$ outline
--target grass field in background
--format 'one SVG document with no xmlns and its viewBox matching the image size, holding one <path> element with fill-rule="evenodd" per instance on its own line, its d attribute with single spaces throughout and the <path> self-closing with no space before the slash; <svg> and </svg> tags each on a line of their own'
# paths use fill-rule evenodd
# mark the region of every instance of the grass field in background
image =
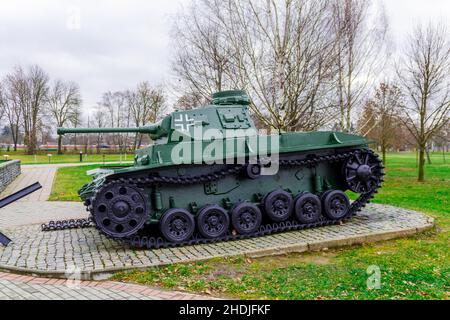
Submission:
<svg viewBox="0 0 450 320">
<path fill-rule="evenodd" d="M 0 160 L 6 159 L 5 155 L 9 155 L 8 159 L 13 160 L 20 160 L 22 164 L 46 164 L 51 163 L 55 164 L 64 163 L 79 163 L 79 154 L 74 153 L 59 155 L 55 152 L 40 152 L 36 155 L 26 155 L 23 151 L 11 152 L 2 151 L 0 154 Z M 121 160 L 124 161 L 133 161 L 133 153 L 119 155 L 121 154 L 111 154 L 107 153 L 103 154 L 96 154 L 95 152 L 92 154 L 83 154 L 83 162 L 117 162 Z M 50 161 L 49 160 L 48 154 L 51 154 Z"/>
<path fill-rule="evenodd" d="M 108 164 L 104 165 L 100 164 L 96 164 L 92 165 L 67 167 L 58 168 L 49 199 L 49 201 L 80 201 L 78 194 L 78 190 L 85 184 L 91 181 L 92 177 L 86 174 L 88 171 L 102 167 L 107 168 Z M 115 167 L 121 166 L 119 164 L 109 165 Z M 123 166 L 127 166 L 127 164 L 123 164 Z"/>
<path fill-rule="evenodd" d="M 380 243 L 315 253 L 285 255 L 277 258 L 270 257 L 250 260 L 242 257 L 209 260 L 211 261 L 150 268 L 146 271 L 122 272 L 115 275 L 116 280 L 139 283 L 167 288 L 233 298 L 258 299 L 450 299 L 450 261 L 449 257 L 450 213 L 450 154 L 447 154 L 447 164 L 441 154 L 432 154 L 432 165 L 426 165 L 426 183 L 417 182 L 415 153 L 388 154 L 385 183 L 373 202 L 413 209 L 427 213 L 435 218 L 437 225 L 436 229 L 413 237 Z M 84 172 L 99 166 L 59 168 L 53 188 L 51 200 L 62 200 L 79 201 L 76 190 L 91 179 Z M 366 284 L 368 276 L 366 272 L 371 264 L 381 269 L 381 288 L 377 290 L 368 290 Z"/>
<path fill-rule="evenodd" d="M 388 204 L 430 213 L 438 214 L 437 219 L 441 218 L 442 213 L 444 218 L 450 216 L 450 154 L 446 153 L 445 164 L 442 154 L 436 153 L 431 155 L 432 165 L 425 164 L 425 182 L 421 183 L 417 181 L 417 171 L 415 154 L 409 153 L 395 153 L 387 155 L 386 173 L 385 181 L 382 188 L 373 201 L 375 203 Z"/>
</svg>

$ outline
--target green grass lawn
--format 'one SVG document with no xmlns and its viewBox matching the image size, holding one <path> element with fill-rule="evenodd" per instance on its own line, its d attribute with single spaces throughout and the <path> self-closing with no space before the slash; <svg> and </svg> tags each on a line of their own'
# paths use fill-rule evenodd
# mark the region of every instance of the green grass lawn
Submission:
<svg viewBox="0 0 450 320">
<path fill-rule="evenodd" d="M 49 199 L 51 201 L 80 201 L 77 191 L 85 184 L 92 180 L 92 177 L 87 175 L 86 172 L 97 168 L 102 165 L 88 165 L 90 166 L 64 167 L 58 169 Z"/>
<path fill-rule="evenodd" d="M 449 248 L 450 222 L 450 155 L 447 155 L 448 162 L 444 164 L 441 154 L 432 154 L 433 165 L 426 165 L 426 183 L 418 183 L 414 154 L 389 154 L 387 159 L 386 180 L 374 202 L 414 209 L 427 213 L 436 219 L 437 227 L 433 230 L 413 237 L 373 244 L 306 254 L 292 254 L 274 258 L 270 257 L 250 260 L 242 257 L 222 259 L 214 259 L 210 261 L 150 268 L 144 272 L 132 271 L 115 274 L 115 280 L 134 282 L 155 286 L 232 298 L 277 299 L 450 299 L 450 252 Z M 60 199 L 75 200 L 77 188 L 90 179 L 82 175 L 87 168 L 60 168 L 54 187 L 54 195 L 60 194 Z M 381 272 L 381 289 L 368 290 L 366 283 L 368 277 L 367 270 L 368 266 L 377 266 Z"/>
<path fill-rule="evenodd" d="M 79 154 L 67 154 L 59 155 L 55 152 L 40 152 L 36 155 L 27 155 L 20 151 L 15 152 L 13 151 L 9 152 L 3 151 L 0 155 L 0 159 L 6 159 L 4 155 L 9 155 L 8 159 L 21 160 L 21 164 L 45 164 L 52 163 L 56 164 L 61 163 L 79 163 Z M 92 154 L 83 155 L 83 162 L 115 162 L 120 161 L 120 154 L 98 154 L 94 153 Z M 133 161 L 133 154 L 127 154 L 126 156 L 122 154 L 122 161 Z M 49 160 L 48 154 L 51 154 L 50 161 Z"/>
</svg>

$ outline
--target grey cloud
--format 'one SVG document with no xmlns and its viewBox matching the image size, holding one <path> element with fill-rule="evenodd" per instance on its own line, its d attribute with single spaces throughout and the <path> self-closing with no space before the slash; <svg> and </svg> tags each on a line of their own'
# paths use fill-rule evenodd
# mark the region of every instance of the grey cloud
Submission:
<svg viewBox="0 0 450 320">
<path fill-rule="evenodd" d="M 105 90 L 119 90 L 135 86 L 138 81 L 148 80 L 155 84 L 164 82 L 170 70 L 168 57 L 170 53 L 168 33 L 170 29 L 169 17 L 177 11 L 180 1 L 136 1 L 26 1 L 0 2 L 0 75 L 4 76 L 16 64 L 28 65 L 36 63 L 40 65 L 54 78 L 61 78 L 78 82 L 81 87 L 85 106 L 89 107 L 96 103 Z M 80 14 L 80 28 L 71 29 L 71 18 L 78 10 Z"/>
</svg>

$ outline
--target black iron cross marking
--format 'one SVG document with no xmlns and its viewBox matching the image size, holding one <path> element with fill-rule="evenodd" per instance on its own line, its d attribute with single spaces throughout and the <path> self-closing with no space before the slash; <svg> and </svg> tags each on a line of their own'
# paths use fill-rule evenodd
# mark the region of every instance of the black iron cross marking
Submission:
<svg viewBox="0 0 450 320">
<path fill-rule="evenodd" d="M 188 114 L 178 114 L 178 118 L 174 118 L 174 125 L 175 129 L 177 129 L 183 132 L 189 132 L 189 128 L 192 126 L 194 126 L 194 118 L 190 118 Z"/>
</svg>

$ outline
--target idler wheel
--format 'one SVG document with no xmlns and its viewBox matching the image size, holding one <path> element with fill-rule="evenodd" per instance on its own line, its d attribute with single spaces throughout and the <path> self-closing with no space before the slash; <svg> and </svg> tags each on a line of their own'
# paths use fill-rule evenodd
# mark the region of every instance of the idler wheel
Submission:
<svg viewBox="0 0 450 320">
<path fill-rule="evenodd" d="M 322 203 L 324 214 L 329 218 L 333 220 L 338 220 L 344 218 L 348 214 L 350 207 L 350 202 L 348 197 L 343 191 L 339 190 L 329 190 L 323 194 L 322 199 Z"/>
<path fill-rule="evenodd" d="M 322 209 L 320 198 L 318 196 L 311 193 L 303 193 L 298 195 L 295 199 L 294 205 L 294 209 L 297 220 L 304 224 L 314 223 L 319 220 Z"/>
<path fill-rule="evenodd" d="M 244 235 L 253 233 L 259 230 L 262 220 L 262 214 L 258 207 L 254 204 L 245 202 L 241 202 L 234 206 L 231 212 L 231 218 L 232 224 L 234 228 L 239 234 Z"/>
<path fill-rule="evenodd" d="M 195 221 L 193 215 L 188 212 L 187 210 L 179 208 L 173 208 L 166 211 L 163 215 L 160 221 L 160 230 L 163 235 L 168 241 L 176 243 L 187 241 L 192 235 L 195 229 Z"/>
<path fill-rule="evenodd" d="M 115 238 L 122 238 L 132 236 L 138 232 L 143 226 L 147 220 L 149 213 L 149 208 L 147 199 L 144 195 L 143 190 L 134 185 L 124 182 L 116 181 L 107 184 L 98 191 L 92 199 L 91 212 L 96 225 L 106 234 Z"/>
<path fill-rule="evenodd" d="M 348 187 L 351 191 L 362 194 L 369 193 L 379 187 L 383 174 L 383 168 L 381 160 L 379 159 L 377 155 L 370 151 L 362 150 L 364 151 L 357 152 L 344 163 L 344 176 Z"/>
<path fill-rule="evenodd" d="M 212 239 L 219 238 L 223 236 L 227 233 L 230 223 L 230 219 L 228 214 L 226 210 L 221 207 L 217 205 L 207 205 L 200 210 L 197 216 L 197 226 L 199 231 L 205 238 Z"/>
<path fill-rule="evenodd" d="M 262 204 L 267 215 L 271 220 L 276 222 L 280 222 L 288 220 L 292 213 L 293 209 L 293 200 L 291 194 L 283 190 L 275 190 L 264 197 Z"/>
</svg>

